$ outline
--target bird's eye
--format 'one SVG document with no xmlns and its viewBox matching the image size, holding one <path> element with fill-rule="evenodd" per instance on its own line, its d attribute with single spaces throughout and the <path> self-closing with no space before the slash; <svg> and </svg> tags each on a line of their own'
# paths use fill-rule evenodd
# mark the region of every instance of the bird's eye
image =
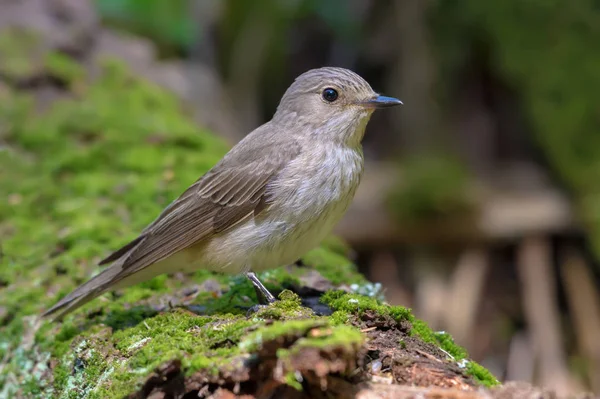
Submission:
<svg viewBox="0 0 600 399">
<path fill-rule="evenodd" d="M 323 90 L 322 95 L 323 99 L 327 101 L 328 102 L 334 102 L 338 97 L 338 93 L 335 89 L 331 88 L 327 88 Z"/>
</svg>

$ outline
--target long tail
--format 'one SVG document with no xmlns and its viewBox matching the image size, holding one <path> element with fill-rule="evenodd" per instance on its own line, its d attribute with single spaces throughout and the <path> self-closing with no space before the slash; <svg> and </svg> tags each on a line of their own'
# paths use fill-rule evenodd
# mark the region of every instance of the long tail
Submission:
<svg viewBox="0 0 600 399">
<path fill-rule="evenodd" d="M 60 320 L 67 314 L 83 305 L 114 287 L 116 282 L 120 280 L 119 276 L 122 272 L 122 262 L 117 261 L 112 265 L 74 290 L 49 309 L 42 314 L 42 317 L 46 318 L 50 317 L 54 320 Z"/>
</svg>

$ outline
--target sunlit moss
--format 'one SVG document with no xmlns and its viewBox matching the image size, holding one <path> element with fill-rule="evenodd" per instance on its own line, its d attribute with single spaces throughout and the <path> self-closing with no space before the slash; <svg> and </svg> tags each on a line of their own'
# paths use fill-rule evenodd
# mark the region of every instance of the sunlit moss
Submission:
<svg viewBox="0 0 600 399">
<path fill-rule="evenodd" d="M 355 283 L 362 284 L 367 282 L 363 276 L 357 272 L 356 266 L 343 255 L 338 252 L 334 252 L 323 247 L 319 247 L 311 251 L 302 258 L 304 263 L 320 272 L 323 276 L 334 284 L 350 284 Z"/>
<path fill-rule="evenodd" d="M 438 346 L 448 354 L 453 361 L 460 361 L 468 357 L 467 351 L 462 347 L 456 344 L 450 335 L 444 332 L 435 332 L 424 322 L 416 318 L 407 307 L 387 305 L 376 298 L 353 294 L 349 294 L 342 291 L 330 291 L 321 297 L 321 301 L 327 304 L 335 311 L 330 318 L 331 322 L 338 324 L 348 324 L 352 318 L 365 312 L 370 311 L 383 316 L 392 318 L 398 323 L 410 323 L 410 334 L 418 337 L 425 342 Z M 474 362 L 469 361 L 466 372 L 482 385 L 491 386 L 499 384 L 497 379 L 486 369 Z M 399 346 L 405 346 L 406 342 L 400 342 Z"/>
<path fill-rule="evenodd" d="M 301 305 L 301 298 L 292 292 L 285 289 L 279 296 L 279 300 L 276 302 L 256 312 L 253 316 L 254 318 L 258 318 L 274 320 L 289 319 L 306 319 L 314 316 L 313 311 Z"/>
<path fill-rule="evenodd" d="M 476 381 L 482 385 L 489 387 L 500 385 L 500 382 L 490 373 L 491 372 L 479 364 L 473 361 L 469 361 L 467 365 L 467 373 L 473 377 Z"/>
<path fill-rule="evenodd" d="M 444 332 L 434 332 L 427 324 L 420 320 L 413 317 L 411 321 L 412 325 L 411 333 L 421 338 L 423 341 L 434 344 L 438 346 L 451 356 L 452 356 L 454 360 L 458 361 L 466 358 L 468 354 L 465 349 L 455 343 L 450 335 Z"/>
<path fill-rule="evenodd" d="M 413 317 L 409 309 L 401 306 L 391 306 L 383 303 L 376 298 L 355 294 L 351 294 L 340 291 L 329 291 L 321 297 L 321 301 L 329 306 L 336 311 L 332 316 L 333 319 L 343 323 L 348 322 L 348 316 L 357 314 L 360 315 L 367 311 L 372 311 L 382 315 L 391 317 L 399 323 L 403 321 L 410 321 Z"/>
</svg>

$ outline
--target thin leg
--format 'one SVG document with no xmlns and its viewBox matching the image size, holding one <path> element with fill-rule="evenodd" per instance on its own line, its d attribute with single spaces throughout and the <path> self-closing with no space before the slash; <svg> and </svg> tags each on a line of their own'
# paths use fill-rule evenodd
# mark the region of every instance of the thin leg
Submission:
<svg viewBox="0 0 600 399">
<path fill-rule="evenodd" d="M 254 287 L 259 303 L 264 305 L 272 303 L 276 301 L 275 297 L 274 297 L 260 281 L 254 272 L 247 272 L 246 277 L 250 280 Z"/>
</svg>

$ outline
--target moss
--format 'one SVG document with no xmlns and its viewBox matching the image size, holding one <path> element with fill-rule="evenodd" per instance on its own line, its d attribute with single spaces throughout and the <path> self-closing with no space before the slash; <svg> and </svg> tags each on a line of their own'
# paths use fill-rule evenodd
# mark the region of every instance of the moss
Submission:
<svg viewBox="0 0 600 399">
<path fill-rule="evenodd" d="M 341 291 L 329 291 L 321 297 L 321 301 L 329 306 L 335 311 L 330 318 L 334 324 L 347 324 L 354 315 L 361 315 L 368 311 L 393 318 L 398 323 L 410 322 L 411 326 L 410 334 L 418 337 L 425 342 L 433 344 L 439 347 L 451 357 L 453 361 L 460 362 L 468 357 L 467 351 L 462 347 L 456 344 L 450 335 L 444 332 L 435 332 L 423 321 L 415 317 L 408 308 L 400 306 L 393 306 L 383 303 L 379 299 L 355 294 L 351 294 Z M 479 383 L 487 386 L 491 386 L 499 383 L 487 369 L 470 360 L 465 371 Z M 407 346 L 403 340 L 398 343 L 402 347 Z"/>
<path fill-rule="evenodd" d="M 221 140 L 197 127 L 185 114 L 176 99 L 153 85 L 136 78 L 117 62 L 106 61 L 97 80 L 87 82 L 82 68 L 67 56 L 48 52 L 31 70 L 28 63 L 37 53 L 26 46 L 36 44 L 35 37 L 13 31 L 0 35 L 0 75 L 10 83 L 36 73 L 48 74 L 79 88 L 40 114 L 29 94 L 16 94 L 12 89 L 4 90 L 0 116 L 10 122 L 2 137 L 9 146 L 0 155 L 0 189 L 10 200 L 0 202 L 0 232 L 4 255 L 1 260 L 0 278 L 6 286 L 0 289 L 0 299 L 7 316 L 0 320 L 0 351 L 9 362 L 0 375 L 0 384 L 6 393 L 24 392 L 33 397 L 83 397 L 103 390 L 102 385 L 119 370 L 124 389 L 131 391 L 131 381 L 140 381 L 144 376 L 131 371 L 135 367 L 151 367 L 182 348 L 166 350 L 168 338 L 155 337 L 124 361 L 110 351 L 99 351 L 105 342 L 116 347 L 139 327 L 151 324 L 156 311 L 144 305 L 128 307 L 169 293 L 181 285 L 180 281 L 162 276 L 122 292 L 117 296 L 109 294 L 88 304 L 60 324 L 41 324 L 35 334 L 35 350 L 22 350 L 27 315 L 37 314 L 88 277 L 107 248 L 114 248 L 130 238 L 179 192 L 217 161 L 227 148 Z M 56 366 L 43 376 L 45 384 L 32 378 L 21 365 L 26 363 L 37 369 L 47 364 L 49 355 Z M 114 329 L 114 336 L 98 335 L 100 322 Z M 177 313 L 176 326 L 190 322 Z M 35 385 L 53 390 L 53 395 L 34 389 Z M 185 348 L 193 347 L 193 340 L 181 341 Z"/>
<path fill-rule="evenodd" d="M 291 354 L 298 353 L 304 348 L 325 348 L 329 349 L 338 347 L 342 347 L 356 352 L 364 341 L 364 337 L 359 330 L 353 327 L 345 325 L 339 325 L 326 328 L 321 328 L 312 334 L 297 341 L 290 351 Z"/>
<path fill-rule="evenodd" d="M 329 349 L 339 347 L 350 349 L 358 350 L 364 339 L 363 335 L 356 328 L 346 325 L 334 325 L 325 318 L 314 319 L 293 320 L 282 322 L 276 322 L 253 333 L 240 342 L 239 346 L 242 350 L 250 352 L 260 350 L 264 343 L 274 341 L 290 342 L 287 344 L 283 344 L 284 348 L 277 351 L 278 357 L 281 358 L 300 353 L 305 348 L 325 348 Z"/>
<path fill-rule="evenodd" d="M 50 52 L 45 58 L 45 63 L 44 65 L 47 71 L 50 75 L 63 81 L 69 84 L 73 84 L 82 80 L 85 76 L 85 71 L 83 67 L 67 55 L 55 52 Z"/>
<path fill-rule="evenodd" d="M 321 247 L 327 250 L 348 258 L 352 255 L 353 251 L 349 245 L 345 241 L 338 237 L 333 235 L 328 235 L 324 240 L 321 245 Z"/>
<path fill-rule="evenodd" d="M 285 383 L 298 391 L 302 391 L 302 388 L 301 379 L 300 382 L 296 375 L 296 373 L 289 371 L 291 372 L 286 373 L 285 376 Z"/>
<path fill-rule="evenodd" d="M 411 321 L 412 325 L 411 334 L 418 336 L 425 342 L 434 344 L 438 346 L 457 361 L 467 358 L 467 353 L 465 349 L 455 343 L 450 335 L 444 332 L 434 332 L 424 321 L 412 317 Z"/>
<path fill-rule="evenodd" d="M 383 303 L 376 298 L 363 296 L 358 294 L 351 294 L 341 291 L 330 291 L 321 296 L 321 301 L 336 311 L 332 316 L 333 320 L 343 323 L 347 323 L 349 317 L 356 314 L 360 315 L 369 310 L 382 315 L 391 317 L 399 323 L 406 321 L 411 321 L 413 317 L 409 309 L 401 306 L 391 306 Z"/>
<path fill-rule="evenodd" d="M 71 340 L 74 337 L 79 334 L 79 328 L 73 324 L 71 323 L 63 323 L 60 330 L 55 336 L 55 340 L 58 342 L 62 342 Z"/>
<path fill-rule="evenodd" d="M 313 312 L 309 309 L 302 306 L 300 297 L 294 293 L 288 290 L 283 290 L 279 296 L 279 301 L 278 301 L 263 308 L 256 312 L 253 316 L 256 319 L 283 320 L 281 319 L 304 319 L 314 317 Z"/>
<path fill-rule="evenodd" d="M 468 375 L 472 376 L 478 383 L 487 387 L 491 387 L 495 386 L 500 385 L 500 382 L 485 368 L 479 364 L 473 361 L 469 361 L 466 367 L 466 371 Z"/>
<path fill-rule="evenodd" d="M 303 263 L 317 270 L 324 277 L 334 284 L 363 284 L 367 282 L 363 276 L 357 272 L 356 266 L 345 256 L 337 252 L 333 252 L 323 247 L 319 247 L 311 251 L 302 258 Z"/>
<path fill-rule="evenodd" d="M 491 387 L 499 384 L 498 380 L 486 369 L 482 366 L 471 360 L 467 360 L 468 354 L 464 348 L 454 342 L 453 338 L 447 332 L 435 332 L 424 322 L 411 315 L 410 323 L 412 324 L 411 335 L 417 336 L 425 342 L 439 346 L 445 352 L 452 357 L 452 360 L 460 364 L 466 360 L 466 365 L 465 373 L 473 378 L 478 383 L 485 386 Z"/>
<path fill-rule="evenodd" d="M 307 319 L 303 320 L 294 320 L 282 322 L 283 321 L 276 322 L 251 334 L 242 340 L 239 345 L 242 350 L 247 351 L 255 351 L 261 348 L 264 342 L 271 341 L 278 339 L 284 339 L 288 337 L 295 341 L 298 337 L 306 335 L 309 330 L 327 326 L 327 321 L 323 319 L 314 320 L 312 319 Z"/>
</svg>

